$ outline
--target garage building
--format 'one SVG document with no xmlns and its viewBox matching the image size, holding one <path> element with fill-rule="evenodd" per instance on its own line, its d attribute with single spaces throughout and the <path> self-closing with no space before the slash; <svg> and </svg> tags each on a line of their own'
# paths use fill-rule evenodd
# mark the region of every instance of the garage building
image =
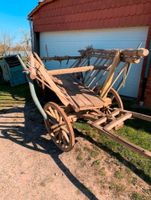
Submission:
<svg viewBox="0 0 151 200">
<path fill-rule="evenodd" d="M 77 55 L 77 50 L 86 48 L 88 46 L 92 46 L 95 48 L 107 49 L 118 48 L 137 48 L 141 42 L 143 47 L 150 49 L 151 35 L 151 0 L 108 0 L 55 0 L 44 0 L 38 4 L 38 6 L 29 14 L 29 18 L 31 26 L 32 38 L 32 43 L 34 51 L 38 52 L 41 57 L 47 56 L 47 54 L 50 56 Z M 120 92 L 123 95 L 136 98 L 143 98 L 147 106 L 151 106 L 151 81 L 150 56 L 139 64 L 133 66 L 127 80 L 126 85 Z"/>
</svg>

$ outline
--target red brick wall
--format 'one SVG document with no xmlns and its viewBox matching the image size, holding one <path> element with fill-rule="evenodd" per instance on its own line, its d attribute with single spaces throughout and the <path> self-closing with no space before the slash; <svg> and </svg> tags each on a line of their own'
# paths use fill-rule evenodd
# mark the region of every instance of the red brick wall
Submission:
<svg viewBox="0 0 151 200">
<path fill-rule="evenodd" d="M 74 30 L 104 28 L 120 27 L 141 26 L 150 25 L 151 21 L 150 22 L 151 12 L 151 0 L 76 0 L 78 1 L 72 0 L 57 0 L 51 2 L 44 5 L 37 11 L 33 15 L 33 23 L 35 32 L 53 31 Z"/>
</svg>

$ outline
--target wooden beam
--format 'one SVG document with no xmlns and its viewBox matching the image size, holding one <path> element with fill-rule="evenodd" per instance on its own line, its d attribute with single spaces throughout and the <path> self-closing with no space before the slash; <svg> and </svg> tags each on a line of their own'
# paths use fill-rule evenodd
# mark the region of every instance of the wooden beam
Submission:
<svg viewBox="0 0 151 200">
<path fill-rule="evenodd" d="M 82 58 L 81 56 L 58 56 L 50 57 L 46 56 L 48 57 L 42 57 L 41 59 L 45 61 L 45 60 L 50 61 L 59 61 L 70 60 L 74 60 Z"/>
<path fill-rule="evenodd" d="M 101 69 L 106 70 L 107 68 L 108 67 L 101 66 L 97 67 L 93 66 L 82 66 L 84 67 L 79 67 L 69 68 L 63 69 L 51 70 L 47 70 L 49 75 L 60 75 L 67 74 L 78 73 L 83 72 L 90 71 L 98 69 Z"/>
<path fill-rule="evenodd" d="M 106 79 L 104 84 L 103 85 L 101 92 L 101 98 L 105 98 L 107 96 L 107 92 L 111 85 L 114 77 L 115 71 L 120 61 L 120 53 L 121 52 L 117 51 L 112 64 L 111 65 L 110 71 Z"/>
<path fill-rule="evenodd" d="M 140 48 L 138 49 L 134 50 L 136 49 L 130 49 L 122 50 L 121 53 L 122 54 L 127 57 L 134 57 L 132 56 L 144 57 L 148 55 L 149 53 L 150 52 L 146 49 L 144 48 Z"/>
<path fill-rule="evenodd" d="M 132 113 L 132 117 L 135 118 L 140 119 L 146 121 L 151 122 L 151 116 L 140 113 L 128 111 L 126 110 L 122 110 L 125 112 L 127 112 Z"/>
<path fill-rule="evenodd" d="M 138 153 L 143 156 L 147 158 L 151 159 L 151 152 L 140 147 L 139 146 L 132 143 L 126 140 L 112 132 L 108 131 L 104 129 L 100 126 L 92 122 L 89 122 L 90 125 L 95 128 L 99 130 L 100 130 L 101 133 L 106 135 L 110 138 L 119 143 L 129 148 L 135 152 Z"/>
<path fill-rule="evenodd" d="M 132 113 L 130 112 L 128 112 L 122 116 L 119 117 L 112 121 L 103 128 L 108 131 L 109 131 L 120 124 L 124 121 L 131 118 L 132 117 Z"/>
</svg>

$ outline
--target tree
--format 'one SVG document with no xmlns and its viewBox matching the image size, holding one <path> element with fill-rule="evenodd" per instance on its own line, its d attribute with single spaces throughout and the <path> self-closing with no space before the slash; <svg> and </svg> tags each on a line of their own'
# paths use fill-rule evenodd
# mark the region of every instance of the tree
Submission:
<svg viewBox="0 0 151 200">
<path fill-rule="evenodd" d="M 26 31 L 23 30 L 21 31 L 22 35 L 20 45 L 23 46 L 26 51 L 30 51 L 31 49 L 31 40 L 30 33 Z"/>
<path fill-rule="evenodd" d="M 7 33 L 1 33 L 0 36 L 0 54 L 4 56 L 9 55 L 12 47 L 13 45 L 13 43 L 14 37 Z"/>
</svg>

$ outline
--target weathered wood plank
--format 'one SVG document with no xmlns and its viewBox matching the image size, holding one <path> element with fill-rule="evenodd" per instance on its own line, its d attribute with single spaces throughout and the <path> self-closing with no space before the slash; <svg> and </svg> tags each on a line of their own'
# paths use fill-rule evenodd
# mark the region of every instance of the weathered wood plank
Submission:
<svg viewBox="0 0 151 200">
<path fill-rule="evenodd" d="M 111 67 L 108 77 L 106 79 L 104 84 L 102 88 L 101 94 L 101 98 L 105 98 L 107 94 L 108 93 L 106 93 L 111 84 L 112 83 L 115 72 L 115 70 L 118 65 L 120 61 L 120 53 L 121 52 L 117 51 Z"/>
<path fill-rule="evenodd" d="M 140 113 L 130 111 L 124 110 L 122 111 L 124 112 L 128 112 L 132 113 L 132 117 L 146 121 L 151 122 L 151 116 Z"/>
<path fill-rule="evenodd" d="M 89 108 L 93 109 L 94 108 L 101 108 L 103 105 L 103 101 L 95 95 L 95 93 L 86 88 L 77 81 L 77 83 L 71 76 L 63 75 L 61 76 L 57 76 L 59 80 L 59 86 L 63 87 L 68 95 L 69 95 L 72 100 L 77 106 L 79 110 L 85 110 L 85 109 L 89 110 Z"/>
<path fill-rule="evenodd" d="M 47 70 L 48 74 L 51 75 L 59 75 L 70 74 L 83 72 L 95 70 L 99 69 L 106 70 L 107 68 L 108 67 L 100 66 L 99 67 L 93 66 L 80 66 L 82 67 L 67 68 L 63 69 L 51 70 Z"/>
<path fill-rule="evenodd" d="M 140 154 L 146 157 L 147 158 L 151 159 L 151 152 L 136 145 L 126 140 L 112 132 L 108 131 L 104 129 L 100 126 L 96 124 L 93 124 L 93 122 L 89 122 L 89 124 L 93 127 L 94 127 L 99 130 L 101 131 L 99 132 L 108 136 L 108 137 L 121 144 L 127 147 Z"/>
<path fill-rule="evenodd" d="M 131 118 L 132 117 L 132 113 L 129 112 L 119 117 L 112 121 L 103 128 L 108 131 L 109 131 L 115 127 L 119 124 L 120 124 L 124 121 Z"/>
</svg>

